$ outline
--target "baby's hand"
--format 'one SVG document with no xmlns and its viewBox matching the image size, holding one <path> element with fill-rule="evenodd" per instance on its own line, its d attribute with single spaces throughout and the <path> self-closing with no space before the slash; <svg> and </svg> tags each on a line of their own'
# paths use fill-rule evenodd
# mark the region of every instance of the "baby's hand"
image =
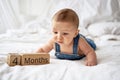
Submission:
<svg viewBox="0 0 120 80">
<path fill-rule="evenodd" d="M 93 66 L 97 65 L 97 61 L 95 59 L 94 61 L 90 61 L 86 60 L 85 65 L 88 66 Z"/>
</svg>

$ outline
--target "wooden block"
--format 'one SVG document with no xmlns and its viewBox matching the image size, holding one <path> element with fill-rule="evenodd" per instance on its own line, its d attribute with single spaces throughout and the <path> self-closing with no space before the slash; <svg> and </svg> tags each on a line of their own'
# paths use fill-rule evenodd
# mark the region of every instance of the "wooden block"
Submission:
<svg viewBox="0 0 120 80">
<path fill-rule="evenodd" d="M 7 62 L 9 66 L 11 66 L 20 65 L 21 63 L 21 56 L 19 54 L 15 53 L 9 53 L 7 57 Z"/>
<path fill-rule="evenodd" d="M 21 65 L 34 65 L 45 64 L 49 64 L 50 62 L 50 54 L 46 53 L 40 54 L 42 53 L 38 54 L 40 53 L 34 53 L 32 54 L 22 54 L 21 57 L 22 55 Z"/>
</svg>

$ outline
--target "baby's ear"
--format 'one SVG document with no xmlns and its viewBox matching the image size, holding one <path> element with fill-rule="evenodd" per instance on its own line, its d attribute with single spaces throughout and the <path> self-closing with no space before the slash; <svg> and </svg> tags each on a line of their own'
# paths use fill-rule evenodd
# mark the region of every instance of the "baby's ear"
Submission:
<svg viewBox="0 0 120 80">
<path fill-rule="evenodd" d="M 80 31 L 78 28 L 77 32 L 79 33 Z"/>
<path fill-rule="evenodd" d="M 77 36 L 80 30 L 76 30 L 75 37 Z"/>
</svg>

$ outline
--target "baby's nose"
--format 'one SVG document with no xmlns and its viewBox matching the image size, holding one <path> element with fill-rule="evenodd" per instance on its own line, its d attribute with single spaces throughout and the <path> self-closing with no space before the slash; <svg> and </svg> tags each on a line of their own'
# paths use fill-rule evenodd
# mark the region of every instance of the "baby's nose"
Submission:
<svg viewBox="0 0 120 80">
<path fill-rule="evenodd" d="M 62 35 L 60 34 L 58 34 L 57 38 L 58 40 L 62 40 Z"/>
</svg>

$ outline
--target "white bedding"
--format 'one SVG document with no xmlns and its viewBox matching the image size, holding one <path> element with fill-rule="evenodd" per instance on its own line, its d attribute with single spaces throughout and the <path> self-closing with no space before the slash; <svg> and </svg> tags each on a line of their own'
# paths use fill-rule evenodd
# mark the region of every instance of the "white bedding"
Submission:
<svg viewBox="0 0 120 80">
<path fill-rule="evenodd" d="M 6 34 L 1 36 L 0 45 L 0 80 L 74 80 L 72 79 L 77 80 L 120 80 L 120 75 L 119 77 L 120 71 L 120 49 L 120 41 L 115 39 L 110 39 L 113 38 L 117 38 L 115 37 L 120 38 L 119 36 L 114 36 L 114 34 L 111 38 L 111 35 L 105 36 L 106 35 L 99 37 L 101 36 L 94 38 L 94 39 L 97 44 L 98 47 L 96 51 L 98 60 L 98 65 L 90 67 L 91 66 L 85 66 L 84 63 L 85 58 L 81 60 L 72 61 L 68 60 L 62 60 L 56 59 L 54 55 L 54 51 L 51 51 L 50 54 L 51 55 L 50 64 L 42 65 L 35 65 L 23 66 L 19 66 L 19 65 L 11 67 L 7 65 L 6 60 L 7 54 L 12 52 L 15 53 L 34 53 L 36 49 L 43 45 L 43 44 L 50 37 L 46 35 L 47 37 L 47 38 L 44 36 L 39 36 L 44 39 L 41 40 L 38 36 L 34 36 L 30 37 L 34 40 L 31 40 L 29 36 L 25 36 L 27 33 L 21 36 L 14 37 L 14 35 L 19 35 L 23 33 L 18 33 L 20 34 L 16 34 L 12 35 L 12 36 Z M 24 40 L 23 36 L 26 38 Z M 17 31 L 16 31 L 17 33 L 19 32 Z M 14 38 L 9 38 L 12 37 Z M 31 34 L 30 32 L 29 34 Z M 28 39 L 28 43 L 27 41 Z"/>
<path fill-rule="evenodd" d="M 120 71 L 120 49 L 120 41 L 116 42 L 112 41 L 114 42 L 108 42 L 114 45 L 99 46 L 97 50 L 96 50 L 98 61 L 98 65 L 90 67 L 84 65 L 84 61 L 85 59 L 73 61 L 67 60 L 60 60 L 55 58 L 53 54 L 54 52 L 55 51 L 50 52 L 51 55 L 50 64 L 42 65 L 35 65 L 23 66 L 19 66 L 19 65 L 11 67 L 7 65 L 6 60 L 6 54 L 2 55 L 3 53 L 14 52 L 31 52 L 35 50 L 38 46 L 35 47 L 35 44 L 29 44 L 29 46 L 31 45 L 32 47 L 28 47 L 28 43 L 26 46 L 26 43 L 21 43 L 21 45 L 20 45 L 17 43 L 5 44 L 4 42 L 4 47 L 1 43 L 0 45 L 1 49 L 0 50 L 1 55 L 0 56 L 0 80 L 74 80 L 72 79 L 77 80 L 120 80 L 120 75 L 119 77 Z M 7 52 L 4 52 L 5 51 Z"/>
</svg>

